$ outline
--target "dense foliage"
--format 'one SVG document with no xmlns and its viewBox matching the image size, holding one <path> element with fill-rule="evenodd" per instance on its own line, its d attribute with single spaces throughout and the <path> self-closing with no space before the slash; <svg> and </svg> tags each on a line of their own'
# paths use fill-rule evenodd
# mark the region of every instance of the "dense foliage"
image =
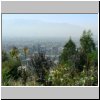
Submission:
<svg viewBox="0 0 100 100">
<path fill-rule="evenodd" d="M 76 46 L 74 42 L 73 42 L 71 38 L 70 38 L 68 42 L 65 44 L 63 52 L 60 59 L 62 63 L 67 63 L 65 62 L 69 60 L 68 59 L 72 57 L 76 52 Z"/>
<path fill-rule="evenodd" d="M 30 70 L 25 66 L 22 65 L 19 55 L 19 50 L 15 47 L 12 48 L 9 54 L 4 51 L 2 51 L 2 85 L 29 85 L 34 86 L 39 85 L 52 86 L 97 86 L 98 84 L 98 48 L 96 48 L 96 46 L 92 37 L 92 34 L 90 30 L 88 31 L 83 31 L 83 33 L 81 37 L 80 38 L 80 46 L 78 49 L 77 47 L 73 40 L 70 38 L 66 44 L 64 46 L 63 52 L 62 52 L 59 60 L 59 64 L 55 65 L 53 63 L 50 59 L 45 57 L 45 54 L 41 53 L 39 53 L 35 55 L 30 57 Z M 25 60 L 27 57 L 27 53 L 28 55 L 29 49 L 26 47 L 24 47 L 23 50 L 24 56 L 25 54 Z"/>
<path fill-rule="evenodd" d="M 9 60 L 3 62 L 2 67 L 2 81 L 3 85 L 10 85 L 9 82 L 10 78 L 11 79 L 17 80 L 18 79 L 18 75 L 17 70 L 18 66 L 20 66 L 20 62 L 16 60 L 9 59 Z"/>
</svg>

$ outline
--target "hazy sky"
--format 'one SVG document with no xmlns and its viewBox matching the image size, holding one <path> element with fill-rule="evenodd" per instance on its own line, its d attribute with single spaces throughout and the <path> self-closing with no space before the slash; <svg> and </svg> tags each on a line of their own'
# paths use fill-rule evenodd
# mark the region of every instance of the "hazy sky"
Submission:
<svg viewBox="0 0 100 100">
<path fill-rule="evenodd" d="M 77 37 L 81 35 L 83 30 L 86 29 L 86 30 L 91 29 L 95 37 L 97 37 L 98 33 L 98 15 L 96 14 L 3 14 L 2 17 L 2 35 L 3 39 L 5 37 L 34 37 L 32 38 L 37 37 L 67 37 L 71 36 L 73 37 Z"/>
</svg>

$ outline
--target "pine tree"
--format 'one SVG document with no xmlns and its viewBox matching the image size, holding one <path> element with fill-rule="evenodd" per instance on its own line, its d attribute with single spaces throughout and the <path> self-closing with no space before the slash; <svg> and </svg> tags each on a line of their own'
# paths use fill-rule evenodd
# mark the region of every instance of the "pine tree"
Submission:
<svg viewBox="0 0 100 100">
<path fill-rule="evenodd" d="M 74 42 L 73 42 L 71 38 L 69 40 L 65 45 L 62 53 L 60 58 L 61 62 L 65 62 L 64 63 L 67 61 L 75 54 L 76 50 L 76 46 Z"/>
</svg>

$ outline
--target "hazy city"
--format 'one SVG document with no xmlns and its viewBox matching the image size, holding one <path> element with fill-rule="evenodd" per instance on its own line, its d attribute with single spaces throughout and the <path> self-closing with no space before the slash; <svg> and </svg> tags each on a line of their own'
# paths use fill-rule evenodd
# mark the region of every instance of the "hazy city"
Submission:
<svg viewBox="0 0 100 100">
<path fill-rule="evenodd" d="M 88 86 L 93 85 L 97 85 L 98 81 L 98 63 L 98 32 L 97 15 L 95 14 L 82 14 L 84 15 L 76 14 L 49 14 L 24 14 L 6 14 L 2 15 L 2 63 L 3 61 L 2 72 L 3 76 L 2 80 L 2 84 L 7 86 L 8 85 L 30 85 L 34 86 L 37 85 L 42 86 L 40 85 L 49 86 L 57 86 L 76 85 L 74 86 L 82 85 L 86 85 Z M 92 69 L 95 73 L 91 72 Z M 80 77 L 76 76 L 80 74 Z M 90 75 L 92 77 L 89 77 L 89 73 Z M 81 57 L 82 55 L 83 59 Z M 73 72 L 74 76 L 72 74 Z"/>
<path fill-rule="evenodd" d="M 33 55 L 39 52 L 41 52 L 45 53 L 45 56 L 49 57 L 53 62 L 58 63 L 59 61 L 59 57 L 61 54 L 63 50 L 64 45 L 68 39 L 66 38 L 67 39 L 63 38 L 36 38 L 38 39 L 34 38 L 33 39 L 31 38 L 20 38 L 22 39 L 18 38 L 19 39 L 14 38 L 14 39 L 12 38 L 5 41 L 3 41 L 2 49 L 9 53 L 10 51 L 13 47 L 13 46 L 17 47 L 20 52 L 20 57 L 23 61 L 24 57 L 23 48 L 26 47 L 28 47 L 29 51 L 29 55 Z M 80 45 L 78 40 L 76 39 L 74 39 L 74 40 L 76 44 L 78 48 L 79 46 Z M 99 41 L 95 41 L 96 46 L 97 46 L 98 42 Z"/>
</svg>

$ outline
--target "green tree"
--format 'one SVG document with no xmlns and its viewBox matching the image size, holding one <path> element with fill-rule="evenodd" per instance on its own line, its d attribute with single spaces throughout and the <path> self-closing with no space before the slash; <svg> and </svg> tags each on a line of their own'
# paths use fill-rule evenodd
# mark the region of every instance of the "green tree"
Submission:
<svg viewBox="0 0 100 100">
<path fill-rule="evenodd" d="M 10 78 L 11 79 L 17 80 L 19 77 L 17 70 L 17 68 L 22 64 L 17 60 L 10 59 L 2 63 L 2 84 L 5 85 L 10 85 L 9 82 Z"/>
<path fill-rule="evenodd" d="M 18 60 L 19 59 L 18 54 L 19 56 L 19 51 L 17 47 L 13 47 L 10 52 L 10 56 L 13 58 L 16 58 Z"/>
<path fill-rule="evenodd" d="M 69 40 L 65 45 L 62 53 L 60 58 L 61 62 L 64 62 L 64 64 L 67 60 L 68 62 L 68 60 L 71 56 L 75 54 L 76 50 L 76 46 L 74 42 L 73 42 L 71 38 Z"/>
<path fill-rule="evenodd" d="M 94 41 L 93 42 L 92 34 L 91 30 L 88 30 L 87 33 L 84 29 L 82 37 L 81 36 L 80 41 L 81 47 L 85 53 L 89 53 L 96 49 Z"/>
<path fill-rule="evenodd" d="M 23 49 L 25 56 L 25 60 L 26 58 L 26 57 L 29 51 L 28 47 L 24 47 Z"/>
<path fill-rule="evenodd" d="M 8 56 L 6 52 L 3 50 L 2 53 L 2 60 L 3 62 L 7 60 L 8 60 Z"/>
<path fill-rule="evenodd" d="M 96 51 L 92 51 L 91 53 L 88 53 L 88 58 L 90 62 L 90 65 L 96 67 L 97 69 L 98 65 L 98 50 L 94 50 Z"/>
<path fill-rule="evenodd" d="M 92 39 L 92 34 L 91 30 L 85 31 L 84 29 L 82 37 L 80 38 L 80 42 L 82 50 L 84 53 L 86 58 L 86 62 L 87 72 L 88 74 L 88 71 L 90 64 L 89 56 L 87 55 L 91 55 L 89 54 L 96 50 L 95 44 L 93 38 Z"/>
</svg>

